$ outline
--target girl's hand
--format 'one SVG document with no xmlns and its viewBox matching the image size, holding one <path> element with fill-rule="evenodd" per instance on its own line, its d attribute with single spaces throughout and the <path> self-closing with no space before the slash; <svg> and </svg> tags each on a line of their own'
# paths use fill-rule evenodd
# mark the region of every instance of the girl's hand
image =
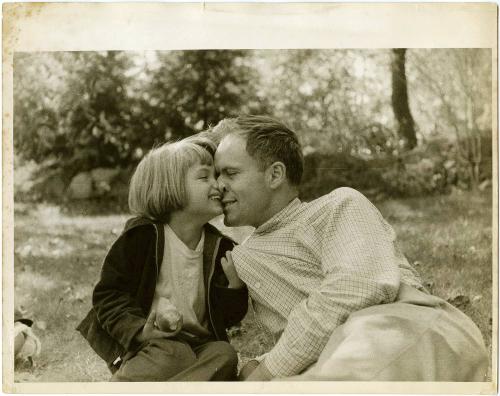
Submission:
<svg viewBox="0 0 500 396">
<path fill-rule="evenodd" d="M 151 310 L 151 311 L 141 332 L 136 335 L 136 339 L 140 344 L 148 340 L 156 338 L 169 338 L 173 337 L 179 333 L 182 327 L 182 322 L 179 322 L 178 326 L 174 331 L 170 332 L 166 332 L 159 329 L 155 324 L 156 314 L 156 310 Z"/>
<path fill-rule="evenodd" d="M 231 252 L 227 250 L 226 257 L 221 258 L 221 264 L 224 272 L 229 282 L 229 288 L 237 289 L 242 288 L 244 284 L 239 277 L 235 268 L 233 258 L 232 260 Z"/>
</svg>

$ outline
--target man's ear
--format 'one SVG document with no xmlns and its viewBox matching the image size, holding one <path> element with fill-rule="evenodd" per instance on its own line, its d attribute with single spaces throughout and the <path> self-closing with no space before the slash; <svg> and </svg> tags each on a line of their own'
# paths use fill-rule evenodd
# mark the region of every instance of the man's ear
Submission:
<svg viewBox="0 0 500 396">
<path fill-rule="evenodd" d="M 281 162 L 277 161 L 272 164 L 268 167 L 266 171 L 268 183 L 271 189 L 276 189 L 286 181 L 286 166 Z"/>
</svg>

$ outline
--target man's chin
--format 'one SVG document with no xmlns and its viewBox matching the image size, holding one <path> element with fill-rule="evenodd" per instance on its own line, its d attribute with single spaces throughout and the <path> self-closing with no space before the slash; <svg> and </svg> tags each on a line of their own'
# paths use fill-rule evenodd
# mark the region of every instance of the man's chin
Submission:
<svg viewBox="0 0 500 396">
<path fill-rule="evenodd" d="M 223 221 L 225 226 L 231 227 L 235 226 L 231 220 L 230 220 L 225 216 L 224 215 L 224 219 Z"/>
<path fill-rule="evenodd" d="M 231 227 L 235 227 L 240 226 L 239 222 L 235 219 L 225 214 L 224 215 L 224 219 L 223 221 L 225 226 Z"/>
</svg>

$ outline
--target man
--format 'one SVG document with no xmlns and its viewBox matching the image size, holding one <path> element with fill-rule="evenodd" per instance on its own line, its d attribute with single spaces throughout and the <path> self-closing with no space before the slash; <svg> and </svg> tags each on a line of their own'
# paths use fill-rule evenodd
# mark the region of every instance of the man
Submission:
<svg viewBox="0 0 500 396">
<path fill-rule="evenodd" d="M 223 136 L 215 156 L 219 185 L 223 193 L 224 221 L 227 226 L 251 225 L 257 229 L 242 245 L 235 247 L 227 261 L 233 261 L 239 276 L 247 284 L 257 317 L 270 331 L 279 336 L 278 342 L 260 362 L 251 361 L 242 371 L 248 380 L 267 380 L 286 377 L 303 380 L 342 380 L 484 381 L 488 365 L 487 354 L 480 332 L 468 317 L 444 301 L 426 293 L 417 275 L 396 246 L 394 232 L 377 210 L 365 197 L 353 189 L 340 188 L 312 202 L 304 203 L 297 198 L 303 167 L 301 148 L 295 133 L 278 121 L 262 116 L 243 116 L 221 121 L 214 129 L 215 136 Z"/>
</svg>

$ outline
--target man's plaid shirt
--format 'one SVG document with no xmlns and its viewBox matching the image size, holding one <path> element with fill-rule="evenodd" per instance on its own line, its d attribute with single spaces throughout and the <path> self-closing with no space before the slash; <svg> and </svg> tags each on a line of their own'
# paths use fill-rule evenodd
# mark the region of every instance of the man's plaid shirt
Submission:
<svg viewBox="0 0 500 396">
<path fill-rule="evenodd" d="M 401 282 L 422 289 L 421 280 L 395 245 L 395 233 L 376 208 L 360 193 L 350 188 L 340 188 L 312 202 L 303 203 L 297 197 L 286 207 L 261 226 L 241 245 L 235 247 L 232 254 L 238 274 L 247 285 L 258 320 L 276 336 L 281 335 L 277 343 L 263 361 L 272 375 L 281 377 L 298 374 L 316 361 L 335 328 L 346 321 L 350 313 L 370 306 L 395 301 Z"/>
</svg>

